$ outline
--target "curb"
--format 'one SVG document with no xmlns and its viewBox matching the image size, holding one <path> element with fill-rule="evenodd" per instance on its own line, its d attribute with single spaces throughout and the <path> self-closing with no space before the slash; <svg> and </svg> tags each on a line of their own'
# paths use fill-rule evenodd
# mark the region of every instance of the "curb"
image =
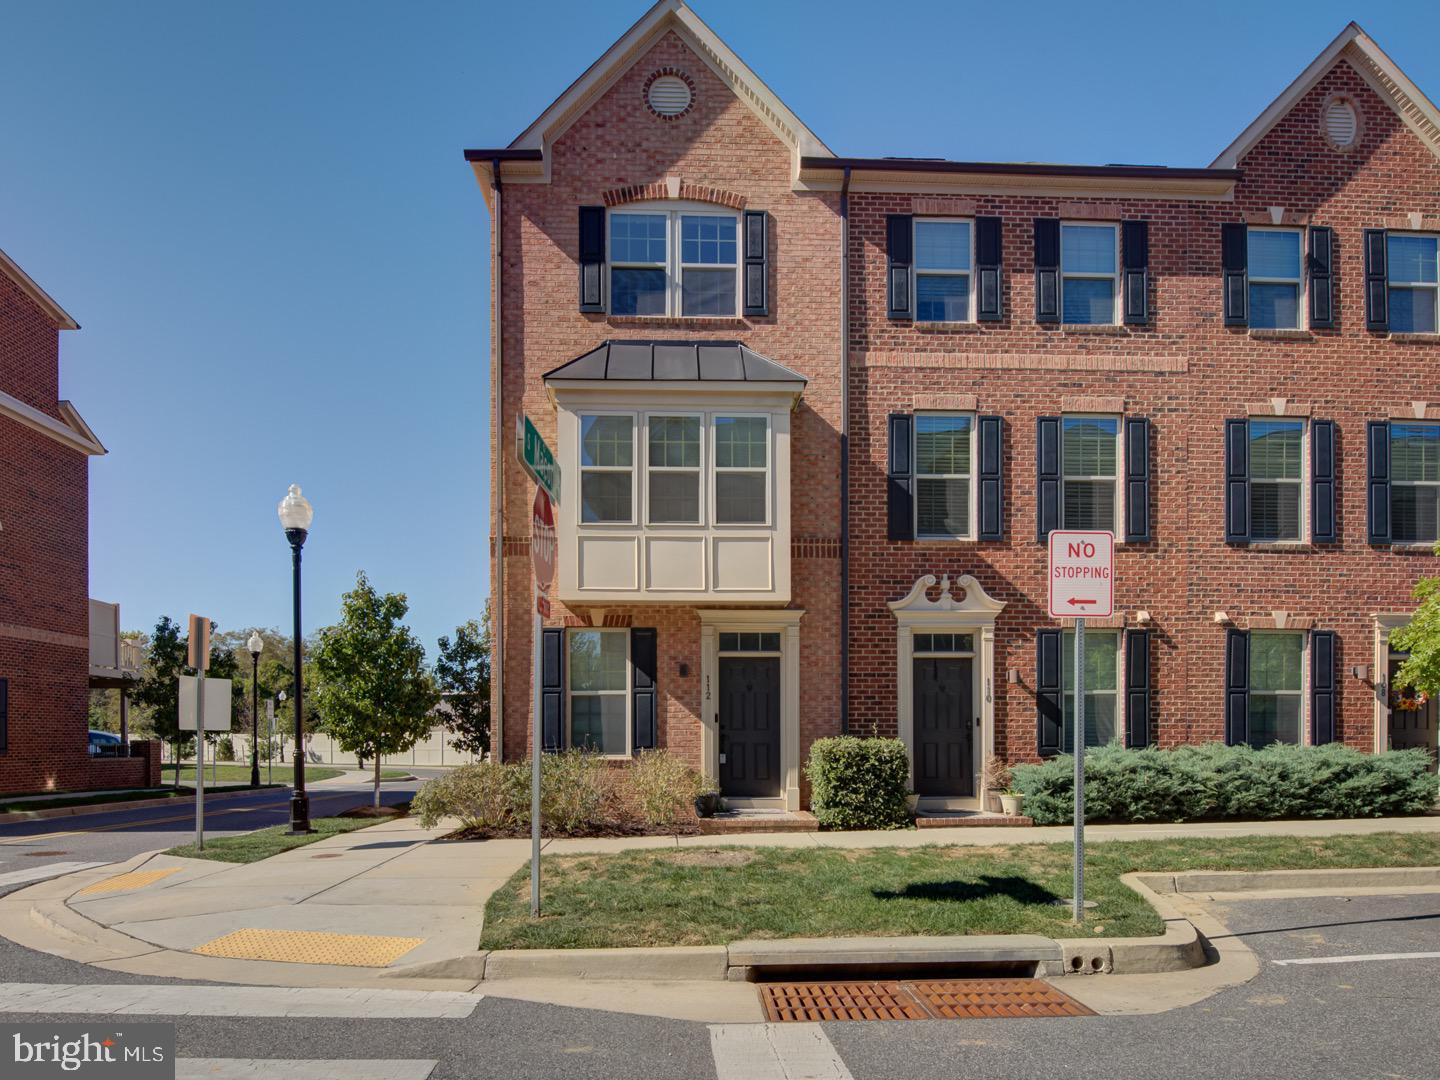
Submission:
<svg viewBox="0 0 1440 1080">
<path fill-rule="evenodd" d="M 74 806 L 32 811 L 10 811 L 0 812 L 0 825 L 30 821 L 108 813 L 112 812 L 161 806 L 193 806 L 195 795 L 100 803 L 78 804 Z M 289 790 L 289 785 L 262 786 L 258 788 L 245 787 L 239 790 L 229 790 L 206 794 L 207 801 L 220 801 L 260 793 Z"/>
</svg>

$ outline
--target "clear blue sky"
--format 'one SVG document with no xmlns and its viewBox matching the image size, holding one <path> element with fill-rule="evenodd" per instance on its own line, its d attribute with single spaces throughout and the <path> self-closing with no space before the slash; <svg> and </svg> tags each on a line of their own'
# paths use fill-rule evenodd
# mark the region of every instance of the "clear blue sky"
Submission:
<svg viewBox="0 0 1440 1080">
<path fill-rule="evenodd" d="M 288 555 L 274 510 L 288 482 L 301 482 L 317 508 L 306 556 L 308 628 L 333 620 L 341 591 L 363 567 L 379 587 L 409 593 L 413 626 L 426 642 L 482 611 L 487 584 L 487 217 L 461 148 L 505 145 L 647 8 L 643 1 L 554 0 L 548 3 L 0 2 L 0 61 L 7 97 L 0 133 L 0 242 L 84 327 L 62 337 L 63 387 L 111 451 L 91 464 L 91 595 L 120 602 L 126 627 L 149 627 L 161 613 L 206 612 L 224 627 L 289 624 Z M 1111 4 L 697 0 L 696 9 L 837 153 L 1205 165 L 1355 16 L 1432 98 L 1440 95 L 1440 5 L 1318 2 Z"/>
</svg>

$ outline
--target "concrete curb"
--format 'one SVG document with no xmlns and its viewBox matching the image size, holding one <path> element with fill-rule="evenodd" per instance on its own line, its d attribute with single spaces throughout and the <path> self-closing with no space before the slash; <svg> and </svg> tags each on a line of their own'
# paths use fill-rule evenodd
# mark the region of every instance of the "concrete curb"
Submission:
<svg viewBox="0 0 1440 1080">
<path fill-rule="evenodd" d="M 1162 935 L 1152 937 L 1072 939 L 1057 940 L 1063 955 L 1063 972 L 1070 975 L 1093 974 L 1152 974 L 1177 971 L 1203 966 L 1206 962 L 1205 940 L 1190 919 L 1168 899 L 1151 887 L 1146 874 L 1125 874 L 1120 880 L 1144 898 L 1164 921 L 1165 929 Z"/>
<path fill-rule="evenodd" d="M 116 802 L 80 804 L 74 806 L 32 811 L 10 811 L 0 812 L 0 825 L 30 821 L 69 817 L 162 806 L 194 807 L 194 794 L 165 798 L 154 798 Z M 259 788 L 248 788 L 206 793 L 207 801 L 221 801 L 242 796 L 268 792 L 273 793 L 289 790 L 289 785 L 263 786 Z"/>
<path fill-rule="evenodd" d="M 729 966 L 728 951 L 725 945 L 663 948 L 543 950 L 502 950 L 490 952 L 484 963 L 485 981 L 510 978 L 624 979 L 662 981 L 725 980 Z"/>
<path fill-rule="evenodd" d="M 1238 893 L 1279 890 L 1382 888 L 1389 887 L 1440 886 L 1440 867 L 1406 867 L 1312 870 L 1241 871 L 1195 871 L 1172 874 L 1146 874 L 1130 875 L 1142 881 L 1149 896 L 1159 893 L 1203 895 L 1215 893 Z"/>
</svg>

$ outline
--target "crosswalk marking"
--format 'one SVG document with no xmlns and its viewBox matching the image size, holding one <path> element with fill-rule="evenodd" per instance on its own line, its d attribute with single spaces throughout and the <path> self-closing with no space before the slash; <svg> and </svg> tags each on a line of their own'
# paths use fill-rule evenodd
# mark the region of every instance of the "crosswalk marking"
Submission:
<svg viewBox="0 0 1440 1080">
<path fill-rule="evenodd" d="M 350 1018 L 469 1018 L 482 996 L 463 992 L 373 989 L 307 988 L 122 984 L 50 984 L 0 983 L 0 1013 L 191 1016 Z"/>
<path fill-rule="evenodd" d="M 718 1080 L 853 1080 L 852 1075 L 819 1024 L 787 1023 L 783 1024 L 740 1024 L 710 1025 L 711 1047 Z"/>
<path fill-rule="evenodd" d="M 1284 966 L 1319 965 L 1361 962 L 1406 960 L 1411 959 L 1440 959 L 1440 952 L 1426 952 L 1392 953 L 1348 955 L 1311 958 L 1302 958 L 1272 961 L 1275 965 Z"/>
<path fill-rule="evenodd" d="M 81 862 L 69 861 L 35 866 L 24 869 L 0 874 L 0 887 L 35 882 L 101 866 L 106 864 L 102 862 Z"/>
<path fill-rule="evenodd" d="M 203 1058 L 179 1058 L 176 1062 L 176 1080 L 426 1080 L 438 1064 L 436 1060 L 329 1059 L 294 1060 Z"/>
</svg>

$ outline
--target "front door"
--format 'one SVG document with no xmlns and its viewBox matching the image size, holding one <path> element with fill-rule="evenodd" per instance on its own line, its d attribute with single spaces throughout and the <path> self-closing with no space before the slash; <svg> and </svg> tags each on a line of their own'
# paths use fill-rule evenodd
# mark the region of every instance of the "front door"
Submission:
<svg viewBox="0 0 1440 1080">
<path fill-rule="evenodd" d="M 722 796 L 772 798 L 781 796 L 780 657 L 740 657 L 722 656 L 719 660 L 719 780 Z"/>
<path fill-rule="evenodd" d="M 913 721 L 915 792 L 921 796 L 974 797 L 974 735 L 973 658 L 940 657 L 913 659 Z"/>
<path fill-rule="evenodd" d="M 1430 772 L 1437 772 L 1437 717 L 1440 705 L 1434 698 L 1420 705 L 1415 691 L 1389 689 L 1389 745 L 1391 749 L 1423 748 L 1430 754 Z M 1403 660 L 1404 656 L 1391 656 L 1387 688 L 1393 688 L 1395 676 Z"/>
</svg>

